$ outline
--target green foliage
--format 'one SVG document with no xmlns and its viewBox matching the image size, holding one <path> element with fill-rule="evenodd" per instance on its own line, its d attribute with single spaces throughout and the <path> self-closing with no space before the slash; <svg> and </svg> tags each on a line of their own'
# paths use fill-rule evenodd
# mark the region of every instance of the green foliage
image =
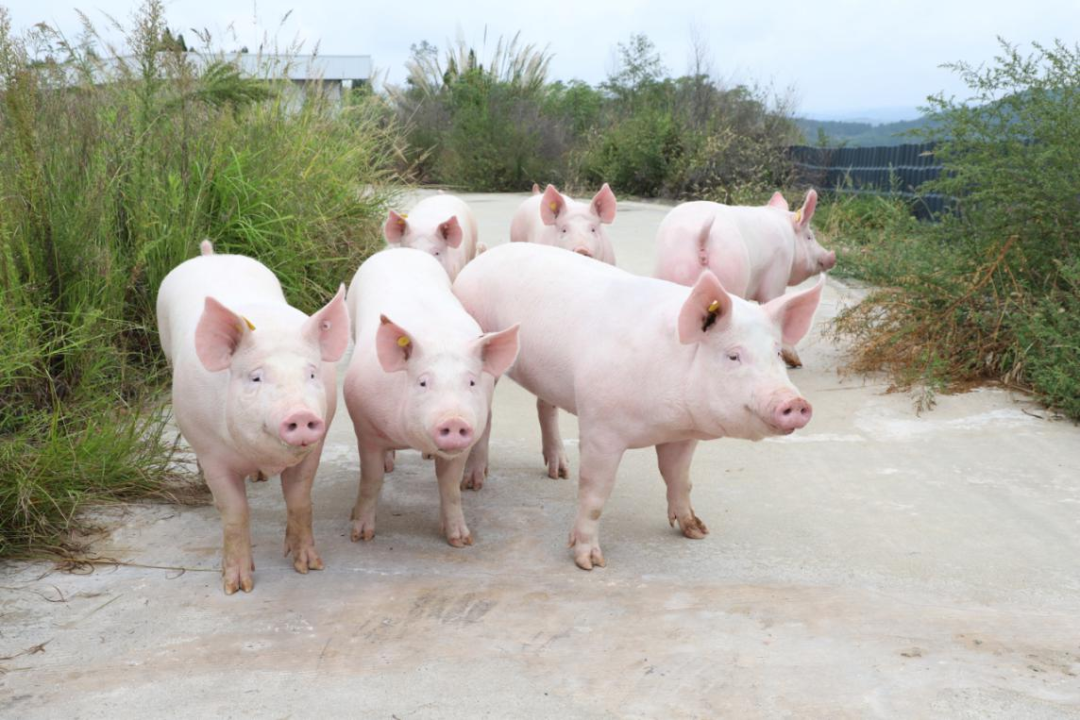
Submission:
<svg viewBox="0 0 1080 720">
<path fill-rule="evenodd" d="M 786 181 L 791 173 L 784 149 L 796 136 L 784 102 L 770 99 L 766 92 L 746 87 L 721 88 L 704 71 L 678 78 L 669 77 L 652 43 L 642 34 L 618 45 L 618 66 L 598 89 L 579 81 L 546 83 L 548 54 L 531 46 L 519 47 L 517 35 L 510 43 L 499 42 L 494 57 L 486 66 L 478 60 L 479 53 L 460 40 L 442 59 L 430 43 L 414 44 L 407 87 L 393 95 L 400 119 L 408 124 L 412 155 L 423 181 L 455 185 L 474 190 L 525 190 L 535 181 L 591 188 L 608 181 L 617 191 L 647 196 L 683 197 L 697 194 L 729 198 L 751 187 L 776 186 Z"/>
<path fill-rule="evenodd" d="M 77 44 L 41 24 L 24 36 L 13 35 L 6 12 L 0 10 L 0 555 L 57 545 L 74 526 L 77 509 L 88 502 L 172 492 L 171 448 L 162 440 L 164 370 L 155 337 L 154 303 L 157 286 L 168 271 L 197 252 L 199 239 L 210 237 L 219 252 L 237 251 L 258 257 L 280 275 L 289 300 L 308 312 L 320 306 L 379 242 L 378 228 L 388 197 L 379 188 L 396 178 L 391 169 L 400 146 L 394 124 L 378 99 L 369 97 L 338 111 L 317 98 L 302 103 L 276 85 L 244 77 L 230 64 L 184 52 L 179 39 L 166 34 L 161 2 L 147 0 L 135 14 L 126 55 L 97 55 L 98 40 L 89 26 Z"/>
<path fill-rule="evenodd" d="M 855 336 L 855 369 L 890 369 L 902 388 L 922 383 L 950 388 L 990 378 L 1028 387 L 1075 418 L 1080 418 L 1075 400 L 1080 394 L 1080 377 L 1074 351 L 1080 338 L 1075 319 L 1080 238 L 1075 231 L 1080 205 L 1080 126 L 1075 122 L 1080 108 L 1080 47 L 1034 45 L 1030 56 L 1003 42 L 1001 55 L 991 65 L 975 68 L 963 63 L 952 65 L 973 93 L 964 103 L 940 95 L 930 99 L 930 126 L 921 134 L 938 144 L 938 154 L 946 172 L 921 189 L 955 198 L 955 210 L 903 241 L 884 235 L 870 247 L 882 257 L 864 267 L 867 279 L 887 286 L 839 316 L 837 330 Z"/>
</svg>

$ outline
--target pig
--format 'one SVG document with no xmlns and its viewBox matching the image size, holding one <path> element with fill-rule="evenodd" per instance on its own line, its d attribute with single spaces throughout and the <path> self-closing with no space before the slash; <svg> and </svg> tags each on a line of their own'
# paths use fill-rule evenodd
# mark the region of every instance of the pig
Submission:
<svg viewBox="0 0 1080 720">
<path fill-rule="evenodd" d="M 418 202 L 407 216 L 390 210 L 383 228 L 384 237 L 390 247 L 400 247 L 413 248 L 430 254 L 438 260 L 452 281 L 464 266 L 485 248 L 478 240 L 477 223 L 468 205 L 458 197 L 441 192 Z"/>
<path fill-rule="evenodd" d="M 560 193 L 554 185 L 548 185 L 542 194 L 537 193 L 538 187 L 534 185 L 534 193 L 520 205 L 513 216 L 511 227 L 511 242 L 528 242 L 559 247 L 614 265 L 615 261 L 614 250 L 603 226 L 612 223 L 616 214 L 616 197 L 606 182 L 588 205 L 576 201 Z"/>
<path fill-rule="evenodd" d="M 162 281 L 155 306 L 161 345 L 172 370 L 172 408 L 181 433 L 193 449 L 222 519 L 224 540 L 222 572 L 225 594 L 252 591 L 254 566 L 249 531 L 249 514 L 244 479 L 280 475 L 287 511 L 284 551 L 298 573 L 324 569 L 315 547 L 312 529 L 311 487 L 318 468 L 325 434 L 334 414 L 336 398 L 336 364 L 348 346 L 349 324 L 343 286 L 329 303 L 310 317 L 287 303 L 277 277 L 262 264 L 247 256 L 214 254 L 209 240 L 202 242 L 202 255 L 179 264 Z"/>
<path fill-rule="evenodd" d="M 746 299 L 767 303 L 783 295 L 787 286 L 797 285 L 809 278 L 833 268 L 837 262 L 835 252 L 825 250 L 816 240 L 810 225 L 817 203 L 817 193 L 812 189 L 807 192 L 802 209 L 789 213 L 787 200 L 778 191 L 764 207 L 730 206 L 704 201 L 683 203 L 669 212 L 658 229 L 655 277 L 691 286 L 705 269 L 712 271 L 720 280 L 727 291 Z M 800 367 L 802 363 L 794 347 L 785 343 L 783 350 L 785 360 L 790 367 Z"/>
<path fill-rule="evenodd" d="M 614 221 L 616 211 L 616 197 L 606 182 L 596 194 L 588 207 L 560 193 L 554 185 L 548 185 L 541 196 L 538 184 L 533 184 L 531 197 L 520 205 L 512 220 L 511 242 L 530 242 L 559 247 L 615 266 L 614 250 L 603 226 Z M 543 452 L 550 478 L 569 478 L 569 461 L 565 454 L 559 428 L 557 409 L 538 397 L 537 410 L 545 441 Z"/>
<path fill-rule="evenodd" d="M 697 442 L 727 436 L 752 440 L 790 433 L 808 424 L 813 408 L 790 381 L 780 355 L 782 342 L 793 344 L 807 333 L 821 296 L 824 278 L 813 288 L 781 297 L 761 306 L 728 293 L 714 274 L 706 268 L 691 287 L 636 275 L 572 254 L 533 244 L 511 244 L 494 248 L 468 266 L 455 281 L 453 291 L 484 330 L 491 333 L 520 324 L 520 354 L 508 374 L 515 382 L 545 401 L 579 417 L 580 466 L 577 516 L 568 539 L 577 565 L 586 570 L 606 565 L 599 541 L 599 518 L 613 487 L 619 462 L 627 449 L 654 446 L 667 492 L 669 522 L 689 538 L 702 539 L 709 530 L 691 507 L 689 468 Z"/>
<path fill-rule="evenodd" d="M 384 476 L 386 451 L 411 448 L 433 456 L 441 501 L 441 520 L 447 541 L 455 548 L 473 544 L 461 506 L 461 486 L 467 473 L 480 486 L 487 471 L 487 454 L 470 457 L 470 450 L 490 422 L 490 406 L 495 380 L 513 363 L 518 351 L 518 327 L 511 325 L 486 335 L 453 295 L 447 273 L 432 255 L 408 248 L 381 252 L 368 259 L 354 275 L 348 294 L 355 346 L 343 385 L 346 404 L 355 429 L 360 457 L 360 489 L 351 517 L 351 540 L 371 540 L 375 533 L 376 507 Z"/>
</svg>

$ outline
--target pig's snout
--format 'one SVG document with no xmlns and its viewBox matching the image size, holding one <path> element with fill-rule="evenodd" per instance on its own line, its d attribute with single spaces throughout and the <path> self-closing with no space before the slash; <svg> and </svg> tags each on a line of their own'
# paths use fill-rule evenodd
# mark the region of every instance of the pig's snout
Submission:
<svg viewBox="0 0 1080 720">
<path fill-rule="evenodd" d="M 323 438 L 325 431 L 325 424 L 322 419 L 312 412 L 305 410 L 292 413 L 279 425 L 279 436 L 284 443 L 296 447 L 306 447 L 314 444 Z"/>
<path fill-rule="evenodd" d="M 582 255 L 591 259 L 593 256 L 592 252 L 587 248 L 583 247 L 579 247 L 574 250 L 575 253 Z"/>
<path fill-rule="evenodd" d="M 455 417 L 442 422 L 435 428 L 433 436 L 436 446 L 440 451 L 449 452 L 459 451 L 469 447 L 473 440 L 473 429 L 463 418 Z"/>
<path fill-rule="evenodd" d="M 819 260 L 819 263 L 821 270 L 826 271 L 830 270 L 836 266 L 836 253 L 833 251 L 829 251 L 824 257 Z"/>
<path fill-rule="evenodd" d="M 812 405 L 802 397 L 795 397 L 779 403 L 773 411 L 773 424 L 784 433 L 790 433 L 807 425 L 812 416 Z"/>
</svg>

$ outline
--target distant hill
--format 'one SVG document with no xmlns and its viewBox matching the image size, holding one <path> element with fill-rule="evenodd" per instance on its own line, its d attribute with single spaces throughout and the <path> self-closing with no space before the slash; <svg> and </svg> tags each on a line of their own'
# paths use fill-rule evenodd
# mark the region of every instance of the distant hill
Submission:
<svg viewBox="0 0 1080 720">
<path fill-rule="evenodd" d="M 823 132 L 827 147 L 852 147 L 893 146 L 908 143 L 918 143 L 920 139 L 903 134 L 913 129 L 924 127 L 929 123 L 926 118 L 905 121 L 877 124 L 860 122 L 828 121 L 803 118 L 795 118 L 796 124 L 805 137 L 805 144 L 812 146 L 820 145 Z"/>
</svg>

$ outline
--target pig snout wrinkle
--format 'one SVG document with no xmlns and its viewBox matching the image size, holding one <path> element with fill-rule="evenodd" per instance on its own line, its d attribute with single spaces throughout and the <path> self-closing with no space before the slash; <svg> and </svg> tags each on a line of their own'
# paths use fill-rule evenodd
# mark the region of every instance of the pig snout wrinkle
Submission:
<svg viewBox="0 0 1080 720">
<path fill-rule="evenodd" d="M 773 412 L 773 423 L 777 428 L 786 433 L 792 432 L 803 427 L 810 421 L 812 414 L 812 405 L 802 397 L 795 397 L 779 404 Z"/>
<path fill-rule="evenodd" d="M 463 418 L 452 418 L 439 424 L 434 431 L 433 436 L 436 446 L 440 451 L 451 452 L 463 450 L 471 445 L 473 438 L 473 429 Z"/>
<path fill-rule="evenodd" d="M 836 266 L 836 256 L 835 252 L 831 252 L 818 262 L 822 270 L 830 270 Z"/>
<path fill-rule="evenodd" d="M 306 447 L 314 444 L 321 440 L 325 432 L 325 424 L 321 418 L 309 411 L 298 411 L 288 416 L 281 424 L 279 428 L 279 436 L 286 444 L 296 447 Z"/>
</svg>

